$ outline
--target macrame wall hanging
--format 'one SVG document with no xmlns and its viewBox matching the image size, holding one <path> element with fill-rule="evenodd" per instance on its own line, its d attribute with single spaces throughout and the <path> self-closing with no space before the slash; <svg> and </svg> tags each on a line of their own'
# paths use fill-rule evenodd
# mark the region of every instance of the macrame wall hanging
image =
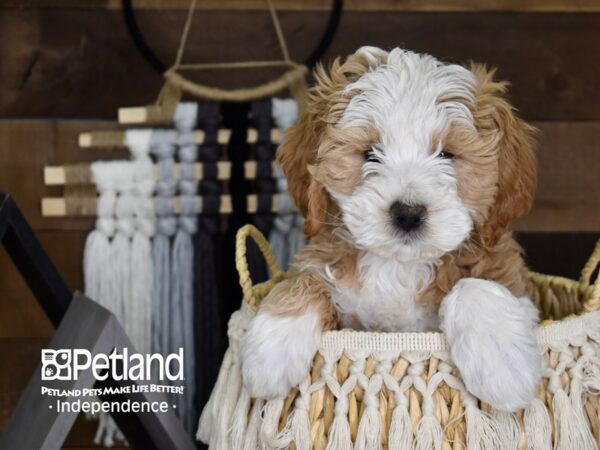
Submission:
<svg viewBox="0 0 600 450">
<path fill-rule="evenodd" d="M 216 380 L 226 342 L 226 323 L 241 298 L 234 262 L 235 233 L 244 223 L 253 222 L 271 235 L 282 261 L 289 261 L 295 250 L 303 244 L 300 221 L 285 188 L 286 184 L 281 173 L 272 163 L 283 130 L 295 121 L 305 102 L 307 73 L 324 52 L 332 38 L 341 12 L 341 0 L 334 0 L 336 7 L 321 43 L 304 65 L 291 60 L 279 21 L 271 0 L 266 0 L 282 56 L 281 60 L 222 63 L 184 64 L 183 59 L 197 1 L 191 1 L 174 64 L 164 72 L 165 82 L 156 102 L 151 106 L 119 109 L 119 123 L 127 125 L 160 127 L 86 133 L 79 135 L 79 147 L 128 148 L 130 159 L 45 168 L 44 178 L 47 185 L 65 185 L 65 197 L 42 199 L 43 216 L 96 216 L 95 224 L 86 241 L 84 255 L 84 281 L 86 294 L 113 312 L 123 325 L 138 352 L 168 354 L 184 347 L 185 363 L 184 395 L 171 395 L 170 400 L 188 432 L 192 435 L 200 411 L 207 401 Z M 266 67 L 287 69 L 282 75 L 259 86 L 233 90 L 225 90 L 192 82 L 183 73 L 207 69 L 240 70 Z M 123 438 L 111 416 L 101 414 L 95 441 L 109 447 Z M 269 276 L 257 249 L 250 248 L 247 256 L 254 261 L 255 279 Z M 123 1 L 127 25 L 136 29 L 130 1 Z M 93 184 L 98 195 L 70 194 Z M 184 95 L 202 98 L 203 102 L 181 102 Z M 272 96 L 287 90 L 293 99 L 277 99 Z M 222 220 L 222 214 L 229 214 L 228 220 Z"/>
</svg>

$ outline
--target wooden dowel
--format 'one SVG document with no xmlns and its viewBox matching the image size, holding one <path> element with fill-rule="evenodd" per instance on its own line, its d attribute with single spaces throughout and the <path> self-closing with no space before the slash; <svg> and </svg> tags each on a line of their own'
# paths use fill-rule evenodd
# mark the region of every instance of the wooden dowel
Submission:
<svg viewBox="0 0 600 450">
<path fill-rule="evenodd" d="M 122 124 L 132 124 L 145 123 L 149 122 L 148 111 L 150 107 L 124 107 L 118 109 L 118 122 Z"/>
<path fill-rule="evenodd" d="M 125 131 L 99 131 L 95 132 L 87 132 L 79 134 L 78 141 L 79 146 L 83 148 L 121 148 L 126 147 L 125 136 Z M 227 129 L 219 129 L 217 137 L 217 142 L 221 145 L 225 145 L 229 143 L 231 135 L 231 130 Z M 258 131 L 252 128 L 248 130 L 247 143 L 253 144 L 257 142 L 258 138 Z M 203 144 L 205 137 L 205 133 L 201 130 L 193 131 L 195 144 Z M 279 143 L 281 138 L 281 131 L 275 128 L 271 130 L 271 142 L 275 143 Z"/>
<path fill-rule="evenodd" d="M 69 184 L 66 173 L 70 168 L 70 166 L 46 166 L 44 169 L 44 184 L 50 186 L 56 186 Z M 217 165 L 217 179 L 222 181 L 231 179 L 231 161 L 220 161 L 216 163 Z M 204 167 L 203 163 L 194 163 L 194 175 L 196 180 L 202 180 L 204 177 Z M 180 165 L 175 163 L 173 170 L 173 178 L 178 179 L 180 178 Z M 158 169 L 157 165 L 154 165 L 153 170 L 154 178 L 158 180 Z M 86 177 L 80 177 L 89 179 L 88 184 L 92 182 L 91 173 Z M 81 168 L 77 170 L 89 170 L 89 166 L 86 168 Z"/>
<path fill-rule="evenodd" d="M 244 164 L 244 178 L 249 180 L 256 179 L 257 175 L 257 169 L 258 165 L 257 161 L 246 161 Z M 278 166 L 276 162 L 271 162 L 271 172 L 274 176 Z"/>
<path fill-rule="evenodd" d="M 255 194 L 251 194 L 247 196 L 247 212 L 251 214 L 257 213 L 259 204 L 259 196 Z M 271 204 L 270 211 L 274 213 L 278 213 L 280 206 L 280 201 L 279 196 L 276 194 L 271 197 Z"/>
<path fill-rule="evenodd" d="M 69 198 L 42 198 L 42 217 L 68 217 L 69 201 Z M 95 217 L 97 198 L 91 197 L 76 200 L 81 204 L 85 204 L 85 211 L 79 211 L 73 215 L 69 213 L 69 216 L 90 217 Z M 229 195 L 222 195 L 220 201 L 219 214 L 230 214 L 233 210 L 231 196 Z M 181 210 L 181 203 L 179 197 L 173 197 L 173 208 L 174 214 L 179 214 Z M 197 203 L 196 208 L 200 214 L 203 209 L 203 199 L 199 195 L 196 199 Z"/>
<path fill-rule="evenodd" d="M 65 198 L 42 198 L 42 217 L 65 217 L 69 216 L 90 217 L 95 216 L 97 198 L 93 197 L 77 198 L 78 204 L 86 207 L 74 213 L 68 213 L 71 199 Z M 222 195 L 220 201 L 219 214 L 230 214 L 233 210 L 232 200 L 230 195 Z M 247 195 L 247 212 L 253 214 L 258 212 L 259 202 L 259 197 L 255 194 Z M 279 195 L 272 195 L 270 211 L 274 213 L 279 212 L 280 202 Z M 181 210 L 180 197 L 173 197 L 173 209 L 175 214 L 179 214 Z M 198 212 L 201 213 L 203 209 L 203 198 L 199 195 L 196 199 L 197 203 L 196 207 Z"/>
</svg>

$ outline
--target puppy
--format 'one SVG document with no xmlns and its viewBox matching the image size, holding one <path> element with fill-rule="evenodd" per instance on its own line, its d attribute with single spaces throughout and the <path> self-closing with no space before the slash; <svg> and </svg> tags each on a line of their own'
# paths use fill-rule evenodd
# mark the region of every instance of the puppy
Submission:
<svg viewBox="0 0 600 450">
<path fill-rule="evenodd" d="M 525 407 L 533 398 L 542 369 L 534 335 L 539 312 L 526 296 L 526 270 L 519 247 L 508 230 L 509 224 L 530 209 L 536 184 L 536 169 L 532 138 L 534 129 L 519 119 L 503 96 L 507 83 L 493 81 L 494 72 L 474 63 L 467 68 L 397 48 L 389 52 L 365 46 L 342 62 L 336 60 L 328 71 L 318 67 L 315 85 L 310 91 L 307 111 L 296 125 L 288 130 L 277 156 L 288 179 L 290 192 L 305 218 L 305 234 L 312 240 L 297 257 L 291 275 L 269 292 L 248 329 L 241 348 L 243 381 L 251 396 L 259 397 L 283 396 L 307 375 L 324 331 L 340 327 L 390 332 L 443 330 L 453 358 L 470 392 L 499 410 L 514 411 Z"/>
</svg>

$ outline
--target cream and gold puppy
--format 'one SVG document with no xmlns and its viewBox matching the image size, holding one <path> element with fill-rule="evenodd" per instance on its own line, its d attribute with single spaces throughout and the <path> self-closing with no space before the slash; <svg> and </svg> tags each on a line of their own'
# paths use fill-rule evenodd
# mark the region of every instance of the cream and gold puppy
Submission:
<svg viewBox="0 0 600 450">
<path fill-rule="evenodd" d="M 279 161 L 288 178 L 290 193 L 306 218 L 305 233 L 312 239 L 298 257 L 291 275 L 272 290 L 248 328 L 241 350 L 244 383 L 250 394 L 257 397 L 283 396 L 308 373 L 323 331 L 342 327 L 380 331 L 444 331 L 454 360 L 470 392 L 500 410 L 512 411 L 525 407 L 533 397 L 541 372 L 541 358 L 533 335 L 539 314 L 526 294 L 526 271 L 520 249 L 507 228 L 511 222 L 529 210 L 536 185 L 536 170 L 531 127 L 518 118 L 503 96 L 507 84 L 493 81 L 493 72 L 476 64 L 467 68 L 397 48 L 389 52 L 365 46 L 342 62 L 336 60 L 328 71 L 318 68 L 305 115 L 288 131 L 279 151 Z"/>
</svg>

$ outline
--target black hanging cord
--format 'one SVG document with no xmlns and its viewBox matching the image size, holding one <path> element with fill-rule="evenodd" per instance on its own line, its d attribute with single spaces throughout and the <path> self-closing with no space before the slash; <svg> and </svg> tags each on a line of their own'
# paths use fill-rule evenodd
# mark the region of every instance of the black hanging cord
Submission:
<svg viewBox="0 0 600 450">
<path fill-rule="evenodd" d="M 134 44 L 140 53 L 152 68 L 156 71 L 161 74 L 165 72 L 167 68 L 166 66 L 154 52 L 147 43 L 138 25 L 132 5 L 132 0 L 122 0 L 122 7 L 125 23 L 130 36 Z"/>
<path fill-rule="evenodd" d="M 134 10 L 133 11 L 132 0 L 122 0 L 122 7 L 125 23 L 130 36 L 134 44 L 140 53 L 152 68 L 160 74 L 166 72 L 167 66 L 154 52 L 147 42 L 138 25 Z M 341 19 L 343 8 L 343 0 L 333 0 L 333 5 L 326 28 L 317 46 L 304 63 L 308 68 L 312 70 L 318 61 L 323 57 L 330 45 L 334 37 Z"/>
<path fill-rule="evenodd" d="M 317 62 L 321 60 L 329 47 L 334 37 L 340 22 L 343 8 L 343 0 L 334 0 L 333 5 L 326 28 L 317 46 L 310 56 L 305 60 L 304 64 L 311 70 L 314 68 Z"/>
</svg>

